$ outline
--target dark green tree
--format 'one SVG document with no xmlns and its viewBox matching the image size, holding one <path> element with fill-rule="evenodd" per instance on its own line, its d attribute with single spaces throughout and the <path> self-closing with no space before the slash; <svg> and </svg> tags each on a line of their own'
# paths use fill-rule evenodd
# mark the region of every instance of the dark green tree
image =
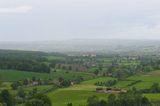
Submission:
<svg viewBox="0 0 160 106">
<path fill-rule="evenodd" d="M 87 106 L 99 106 L 99 98 L 96 96 L 92 96 L 88 98 L 87 101 Z"/>
<path fill-rule="evenodd" d="M 52 104 L 50 100 L 46 95 L 42 94 L 38 94 L 33 97 L 31 98 L 33 99 L 29 99 L 25 104 L 25 106 L 52 106 Z"/>
<path fill-rule="evenodd" d="M 12 95 L 7 91 L 9 90 L 2 90 L 0 97 L 0 100 L 8 106 L 14 106 L 14 103 Z"/>
<path fill-rule="evenodd" d="M 17 94 L 17 96 L 23 99 L 25 99 L 26 94 L 25 93 L 23 89 L 21 88 L 19 88 Z"/>
<path fill-rule="evenodd" d="M 73 106 L 72 103 L 68 103 L 67 106 Z"/>
<path fill-rule="evenodd" d="M 103 100 L 102 100 L 99 102 L 99 106 L 107 106 L 107 102 Z"/>
</svg>

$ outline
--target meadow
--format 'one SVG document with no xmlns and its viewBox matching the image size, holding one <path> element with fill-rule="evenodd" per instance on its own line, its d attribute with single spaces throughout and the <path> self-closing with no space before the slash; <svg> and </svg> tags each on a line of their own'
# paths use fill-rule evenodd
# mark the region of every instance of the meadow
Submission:
<svg viewBox="0 0 160 106">
<path fill-rule="evenodd" d="M 97 82 L 97 81 L 101 82 L 115 79 L 117 78 L 105 77 L 99 77 L 101 78 L 96 78 L 91 80 L 85 81 L 80 84 L 74 85 L 68 88 L 64 88 L 58 89 L 54 91 L 47 94 L 50 98 L 53 103 L 53 106 L 66 106 L 68 102 L 69 103 L 73 103 L 73 106 L 85 106 L 87 102 L 87 98 L 93 95 L 95 95 L 102 99 L 106 100 L 109 93 L 98 93 L 94 90 L 98 87 L 100 87 L 101 86 L 97 86 L 93 84 Z M 120 81 L 115 85 L 112 87 L 127 89 L 129 90 L 130 89 L 133 87 L 136 87 L 142 89 L 149 88 L 153 83 L 158 82 L 159 84 L 160 80 L 160 77 L 158 77 L 157 73 L 160 73 L 160 71 L 156 71 L 142 75 L 137 75 L 127 78 L 128 81 Z M 148 97 L 150 101 L 154 102 L 159 100 L 160 96 L 160 94 L 156 93 L 157 94 L 150 93 L 146 93 L 148 94 L 144 94 L 144 96 Z M 137 80 L 142 80 L 142 82 L 136 84 L 128 87 L 127 85 Z"/>
<path fill-rule="evenodd" d="M 31 79 L 33 77 L 39 78 L 44 80 L 51 79 L 56 79 L 60 77 L 63 77 L 64 79 L 71 80 L 78 78 L 76 77 L 81 77 L 85 80 L 93 79 L 95 77 L 94 75 L 90 73 L 80 72 L 67 72 L 62 70 L 58 70 L 55 72 L 52 71 L 51 73 L 43 73 L 27 72 L 23 71 L 11 70 L 0 70 L 0 77 L 1 81 L 5 81 L 3 82 L 9 81 L 13 82 L 14 81 L 21 80 L 25 78 L 29 78 Z"/>
<path fill-rule="evenodd" d="M 80 76 L 84 77 L 86 81 L 81 82 L 80 84 L 76 84 L 67 88 L 59 88 L 50 92 L 47 93 L 48 96 L 51 100 L 53 104 L 53 106 L 66 106 L 68 102 L 69 103 L 73 103 L 74 106 L 81 106 L 85 105 L 88 97 L 94 95 L 98 96 L 101 99 L 107 100 L 108 93 L 98 93 L 94 90 L 98 87 L 101 87 L 94 84 L 97 82 L 105 82 L 111 80 L 117 80 L 116 78 L 108 77 L 98 77 L 96 78 L 93 74 L 89 73 L 79 72 L 71 72 L 67 73 L 64 71 L 60 70 L 56 72 L 53 72 L 49 74 L 45 73 L 40 73 L 28 72 L 12 70 L 0 70 L 1 80 L 6 81 L 4 82 L 3 82 L 0 88 L 0 90 L 7 89 L 13 94 L 15 94 L 15 90 L 11 90 L 10 83 L 11 85 L 10 81 L 14 81 L 21 80 L 25 78 L 31 78 L 35 76 L 38 78 L 44 79 L 53 78 L 53 79 L 62 76 L 69 79 L 72 79 L 76 77 Z M 159 74 L 160 76 L 160 71 L 151 71 L 153 72 L 142 74 L 136 75 L 129 77 L 125 80 L 119 81 L 114 85 L 112 87 L 120 88 L 125 89 L 130 89 L 134 87 L 141 89 L 149 88 L 153 83 L 160 83 L 160 79 Z M 42 92 L 52 87 L 54 87 L 50 85 L 41 85 L 43 86 L 38 86 L 28 87 L 24 88 L 25 92 L 29 92 L 30 91 L 34 89 L 32 88 L 38 88 L 36 89 L 40 92 Z M 160 94 L 154 94 L 148 93 L 150 94 L 145 94 L 143 95 L 147 97 L 151 100 L 149 101 L 158 101 L 160 97 Z M 127 86 L 131 83 L 136 80 L 140 80 L 142 81 L 131 86 Z"/>
</svg>

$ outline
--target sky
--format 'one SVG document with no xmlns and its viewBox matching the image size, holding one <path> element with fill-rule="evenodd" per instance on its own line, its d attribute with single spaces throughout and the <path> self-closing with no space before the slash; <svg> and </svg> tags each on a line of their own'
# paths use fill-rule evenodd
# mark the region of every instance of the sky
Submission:
<svg viewBox="0 0 160 106">
<path fill-rule="evenodd" d="M 160 39 L 160 0 L 0 0 L 0 41 L 36 41 L 51 40 L 86 39 L 110 39 L 114 38 L 119 39 Z"/>
</svg>

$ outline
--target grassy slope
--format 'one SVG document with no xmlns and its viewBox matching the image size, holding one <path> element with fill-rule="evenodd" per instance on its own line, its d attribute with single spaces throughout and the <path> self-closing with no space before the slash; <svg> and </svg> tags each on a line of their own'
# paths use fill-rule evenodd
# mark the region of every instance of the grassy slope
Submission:
<svg viewBox="0 0 160 106">
<path fill-rule="evenodd" d="M 72 102 L 74 106 L 79 106 L 81 104 L 86 104 L 86 101 L 89 96 L 95 95 L 103 99 L 106 99 L 107 98 L 107 94 L 103 93 L 97 93 L 96 94 L 95 89 L 97 86 L 94 85 L 95 82 L 100 81 L 105 81 L 113 79 L 114 78 L 108 78 L 104 77 L 102 78 L 98 78 L 91 80 L 85 81 L 80 84 L 72 86 L 68 88 L 65 88 L 59 89 L 55 91 L 49 93 L 48 95 L 51 99 L 53 101 L 53 105 L 58 106 L 65 106 L 68 104 L 66 103 Z"/>
<path fill-rule="evenodd" d="M 108 96 L 104 93 L 97 93 L 93 91 L 81 90 L 70 90 L 60 89 L 56 91 L 48 94 L 48 95 L 51 99 L 53 101 L 53 105 L 56 106 L 66 106 L 68 102 L 69 104 L 70 102 L 73 103 L 74 106 L 79 106 L 80 104 L 82 105 L 86 104 L 87 98 L 92 95 L 95 95 L 101 98 L 106 99 L 107 97 Z"/>
<path fill-rule="evenodd" d="M 160 71 L 158 70 L 159 71 L 154 71 L 143 75 L 139 75 L 133 76 L 127 79 L 136 80 L 141 80 L 143 81 L 137 84 L 133 86 L 139 88 L 140 88 L 144 89 L 142 88 L 148 88 L 154 83 L 159 83 L 160 85 Z"/>
<path fill-rule="evenodd" d="M 99 78 L 91 80 L 85 81 L 83 83 L 69 87 L 70 88 L 65 88 L 59 89 L 55 91 L 49 93 L 48 95 L 51 99 L 51 102 L 52 100 L 54 106 L 66 106 L 68 102 L 69 103 L 72 102 L 74 106 L 85 105 L 88 97 L 94 95 L 95 95 L 101 98 L 101 99 L 105 99 L 107 98 L 107 94 L 103 93 L 97 93 L 96 94 L 95 89 L 97 86 L 94 85 L 95 82 L 100 81 L 104 81 L 109 80 L 114 78 L 108 78 L 102 77 L 104 78 Z"/>
<path fill-rule="evenodd" d="M 110 78 L 104 77 L 102 78 L 98 78 L 91 80 L 85 81 L 80 84 L 72 86 L 68 88 L 59 89 L 55 91 L 49 93 L 48 95 L 51 99 L 53 103 L 53 105 L 58 106 L 66 106 L 67 103 L 72 102 L 74 106 L 85 105 L 86 103 L 86 101 L 89 96 L 96 95 L 101 98 L 106 99 L 108 94 L 104 93 L 97 93 L 96 94 L 95 89 L 97 86 L 94 85 L 95 82 L 100 81 L 107 81 L 115 78 Z M 127 79 L 134 80 L 142 80 L 142 82 L 136 84 L 130 87 L 128 87 L 126 86 L 132 82 L 133 81 L 121 81 L 116 84 L 115 87 L 128 89 L 134 86 L 138 88 L 147 88 L 151 86 L 154 82 L 160 82 L 160 76 L 159 78 L 160 72 L 160 71 L 154 71 L 156 72 L 149 73 L 145 75 L 138 75 L 130 77 Z M 159 100 L 160 96 L 160 94 L 144 94 L 144 96 L 148 97 L 151 101 L 155 101 Z M 158 72 L 159 74 L 159 75 L 157 74 Z"/>
<path fill-rule="evenodd" d="M 96 82 L 107 81 L 115 78 L 104 77 L 98 78 L 92 79 L 93 78 L 93 75 L 91 74 L 81 72 L 79 73 L 75 72 L 65 73 L 65 71 L 58 71 L 55 73 L 48 74 L 40 73 L 24 72 L 20 71 L 6 70 L 0 70 L 0 76 L 2 80 L 7 81 L 12 81 L 16 80 L 23 79 L 26 77 L 29 78 L 33 78 L 31 77 L 35 76 L 39 78 L 45 78 L 43 79 L 53 78 L 59 78 L 57 77 L 63 76 L 66 78 L 73 78 L 77 76 L 82 76 L 86 79 L 91 79 L 93 80 L 91 80 L 85 81 L 80 84 L 72 86 L 68 88 L 64 88 L 58 89 L 49 93 L 48 94 L 48 95 L 52 101 L 54 106 L 66 106 L 67 103 L 72 102 L 74 106 L 79 106 L 79 104 L 81 104 L 85 105 L 86 103 L 86 101 L 89 96 L 96 95 L 101 98 L 106 99 L 108 94 L 102 93 L 96 93 L 94 88 L 98 87 L 93 84 Z M 153 71 L 153 72 L 143 75 L 136 75 L 128 78 L 128 79 L 133 80 L 141 80 L 143 81 L 132 86 L 131 87 L 136 86 L 134 87 L 141 88 L 146 88 L 150 87 L 153 83 L 157 82 L 160 83 L 160 79 L 159 74 L 160 76 L 160 71 Z M 117 87 L 124 88 L 128 89 L 127 85 L 131 83 L 133 81 L 120 81 L 114 86 Z M 160 96 L 160 94 L 143 94 L 146 96 L 151 100 L 154 101 L 159 100 Z M 48 88 L 50 86 L 39 86 L 38 89 L 43 90 Z M 8 82 L 4 88 L 8 87 L 9 90 L 10 88 Z M 30 88 L 26 88 L 25 90 L 27 91 L 33 89 L 32 87 Z M 3 89 L 2 86 L 1 89 Z"/>
</svg>

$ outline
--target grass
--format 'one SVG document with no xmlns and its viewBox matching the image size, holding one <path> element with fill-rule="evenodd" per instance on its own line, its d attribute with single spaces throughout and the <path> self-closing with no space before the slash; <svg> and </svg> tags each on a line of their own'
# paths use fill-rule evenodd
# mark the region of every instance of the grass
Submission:
<svg viewBox="0 0 160 106">
<path fill-rule="evenodd" d="M 82 106 L 86 105 L 87 102 L 87 98 L 90 96 L 95 95 L 99 97 L 101 99 L 105 99 L 106 101 L 108 94 L 104 93 L 99 93 L 95 92 L 95 89 L 99 86 L 95 86 L 94 83 L 98 81 L 107 81 L 115 78 L 105 77 L 100 77 L 102 78 L 98 78 L 91 80 L 85 81 L 80 84 L 74 85 L 68 88 L 65 88 L 59 89 L 55 91 L 48 93 L 48 95 L 53 103 L 53 105 L 58 106 L 66 106 L 68 102 L 69 103 L 73 103 L 74 106 Z"/>
<path fill-rule="evenodd" d="M 82 106 L 86 105 L 87 101 L 87 98 L 90 96 L 95 95 L 103 99 L 107 99 L 107 94 L 103 93 L 97 93 L 93 91 L 81 90 L 71 90 L 73 89 L 69 90 L 60 89 L 56 91 L 48 94 L 48 95 L 51 99 L 52 102 L 53 100 L 53 105 L 56 106 L 66 106 L 68 102 L 69 104 L 70 102 L 73 103 L 74 106 L 78 106 L 82 105 L 80 106 L 84 105 Z"/>
<path fill-rule="evenodd" d="M 160 70 L 156 71 L 152 71 L 148 73 L 147 74 L 147 75 L 154 76 L 160 76 Z"/>
<path fill-rule="evenodd" d="M 141 89 L 143 89 L 151 87 L 153 84 L 154 83 L 159 83 L 160 85 L 160 77 L 158 76 L 142 75 L 136 75 L 138 76 L 133 76 L 127 79 L 134 80 L 141 80 L 142 82 L 135 84 L 134 87 Z M 133 87 L 133 86 L 132 85 L 132 87 Z"/>
<path fill-rule="evenodd" d="M 25 92 L 26 91 L 27 92 L 32 90 L 36 88 L 38 92 L 40 92 L 48 90 L 50 88 L 52 88 L 52 85 L 42 85 L 38 86 L 34 86 L 23 88 Z"/>
<path fill-rule="evenodd" d="M 48 74 L 49 73 L 43 73 L 27 72 L 23 71 L 11 70 L 0 70 L 0 80 L 5 81 L 5 82 L 8 81 L 14 81 L 21 80 L 26 78 L 30 78 L 34 77 L 46 80 L 47 79 L 56 79 L 60 77 L 63 77 L 64 79 L 73 80 L 79 77 L 82 77 L 84 80 L 93 79 L 94 75 L 89 73 L 81 72 L 71 72 L 67 73 L 64 71 L 60 70 L 56 72 L 52 72 Z"/>
<path fill-rule="evenodd" d="M 48 95 L 53 103 L 53 105 L 58 106 L 66 106 L 68 102 L 69 103 L 73 103 L 74 106 L 85 106 L 87 102 L 87 98 L 93 95 L 95 95 L 102 99 L 106 100 L 108 95 L 108 93 L 99 93 L 95 92 L 95 89 L 99 86 L 95 86 L 94 83 L 99 81 L 100 82 L 106 82 L 106 81 L 115 79 L 116 78 L 104 77 L 99 77 L 101 78 L 96 78 L 91 80 L 85 81 L 80 84 L 71 86 L 72 87 L 67 88 L 59 89 L 55 91 L 48 93 Z M 128 80 L 124 81 L 120 81 L 113 87 L 128 89 L 132 88 L 134 86 L 142 89 L 150 87 L 153 83 L 158 82 L 160 82 L 160 76 L 159 78 L 156 73 L 155 76 L 149 74 L 152 74 L 150 73 L 146 74 L 148 75 L 136 75 L 128 78 Z M 144 94 L 144 96 L 148 97 L 150 101 L 155 102 L 153 101 L 158 101 L 160 97 L 160 94 Z M 127 85 L 137 80 L 142 80 L 142 82 L 141 82 L 129 87 Z M 159 72 L 158 70 L 157 72 Z"/>
<path fill-rule="evenodd" d="M 9 82 L 5 82 L 1 83 L 0 87 L 0 91 L 6 89 L 11 89 L 11 83 Z"/>
<path fill-rule="evenodd" d="M 31 78 L 35 76 L 38 78 L 40 78 L 45 79 L 50 78 L 49 74 L 43 73 L 44 74 L 40 73 L 28 72 L 23 71 L 11 70 L 0 70 L 0 79 L 3 81 L 15 81 L 20 80 L 26 78 Z"/>
<path fill-rule="evenodd" d="M 49 74 L 39 73 L 27 72 L 12 70 L 0 70 L 0 75 L 2 80 L 7 81 L 13 81 L 26 78 L 31 78 L 34 76 L 38 77 L 36 78 L 41 78 L 46 79 L 50 78 L 54 79 L 59 77 L 63 77 L 67 79 L 72 79 L 82 76 L 86 81 L 83 82 L 79 84 L 66 88 L 61 88 L 51 92 L 47 93 L 47 94 L 53 103 L 53 106 L 66 106 L 68 102 L 69 103 L 72 102 L 74 106 L 82 106 L 86 105 L 87 98 L 90 96 L 95 95 L 102 99 L 106 100 L 108 95 L 107 93 L 99 93 L 95 92 L 95 89 L 99 86 L 94 85 L 94 83 L 99 82 L 107 82 L 107 81 L 116 79 L 117 78 L 106 77 L 102 77 L 94 78 L 94 75 L 89 73 L 81 72 L 72 72 L 66 73 L 65 71 L 61 70 L 57 70 L 57 72 L 53 72 Z M 112 87 L 114 87 L 128 89 L 133 88 L 131 87 L 141 88 L 139 89 L 149 88 L 154 82 L 160 83 L 160 79 L 159 74 L 160 76 L 160 71 L 155 71 L 142 75 L 137 75 L 129 77 L 126 81 L 118 81 L 118 83 Z M 50 85 L 43 85 L 45 86 L 27 87 L 23 89 L 27 92 L 33 89 L 33 88 L 37 88 L 39 90 L 37 91 L 42 91 L 46 90 L 51 87 L 53 87 Z M 143 95 L 147 97 L 151 100 L 149 101 L 155 101 L 159 100 L 160 96 L 160 94 L 145 94 Z M 8 82 L 6 82 L 1 85 L 4 85 L 0 87 L 0 90 L 7 88 L 7 89 L 11 89 L 10 87 L 10 83 Z M 141 80 L 143 82 L 141 82 L 129 87 L 127 85 L 137 80 Z M 14 93 L 16 93 L 12 90 L 9 90 Z"/>
<path fill-rule="evenodd" d="M 73 103 L 74 106 L 85 106 L 87 102 L 87 98 L 93 95 L 95 95 L 101 99 L 102 99 L 106 100 L 109 94 L 107 93 L 98 93 L 92 90 L 76 89 L 72 89 L 74 87 L 72 87 L 69 89 L 70 88 L 66 89 L 59 89 L 50 93 L 48 93 L 48 95 L 51 100 L 53 104 L 53 106 L 66 106 L 68 102 L 69 103 Z M 153 101 L 158 101 L 160 97 L 160 94 L 144 94 L 145 97 L 146 95 L 147 99 L 148 97 L 150 101 L 155 102 Z"/>
<path fill-rule="evenodd" d="M 100 81 L 107 81 L 112 79 L 114 78 L 106 77 L 101 77 L 103 78 L 98 78 L 91 80 L 85 81 L 80 84 L 74 85 L 68 88 L 65 88 L 59 89 L 55 91 L 48 93 L 48 95 L 53 103 L 54 106 L 66 106 L 68 102 L 69 103 L 73 103 L 74 106 L 82 106 L 86 105 L 87 101 L 87 98 L 90 96 L 95 95 L 102 99 L 107 99 L 107 94 L 105 93 L 99 93 L 95 92 L 95 89 L 98 87 L 94 85 L 95 82 Z"/>
<path fill-rule="evenodd" d="M 44 56 L 49 60 L 65 60 L 65 57 L 59 56 Z"/>
<path fill-rule="evenodd" d="M 133 82 L 134 81 L 120 81 L 115 85 L 112 87 L 122 88 L 124 88 L 127 89 L 131 87 L 128 87 L 129 84 Z"/>
<path fill-rule="evenodd" d="M 155 102 L 160 100 L 159 97 L 160 99 L 160 93 L 153 94 L 151 93 L 149 94 L 144 94 L 145 97 L 149 98 L 150 101 Z"/>
</svg>

